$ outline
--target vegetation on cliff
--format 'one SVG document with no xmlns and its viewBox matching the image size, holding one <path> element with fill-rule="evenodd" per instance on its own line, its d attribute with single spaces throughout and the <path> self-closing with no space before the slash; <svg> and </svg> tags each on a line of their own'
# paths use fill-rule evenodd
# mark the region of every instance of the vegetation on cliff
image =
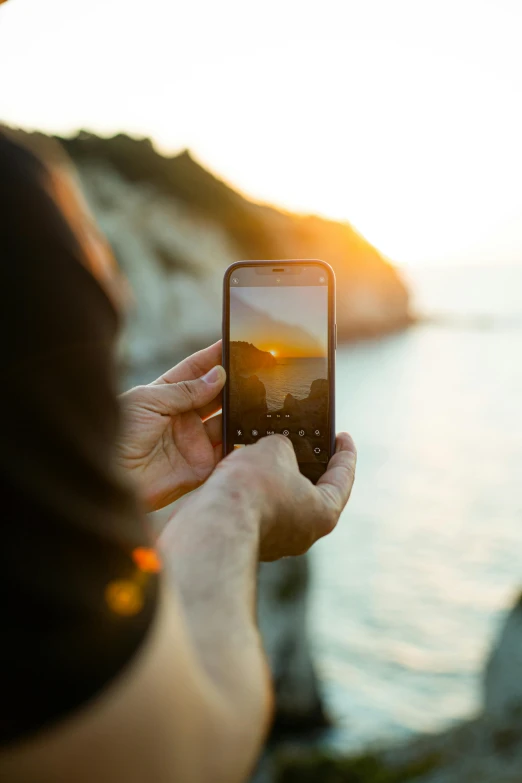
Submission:
<svg viewBox="0 0 522 783">
<path fill-rule="evenodd" d="M 234 190 L 195 161 L 188 151 L 169 157 L 160 156 L 149 139 L 138 140 L 123 134 L 108 139 L 83 131 L 75 137 L 59 139 L 82 172 L 94 166 L 103 167 L 118 174 L 124 181 L 136 187 L 148 187 L 154 193 L 183 205 L 211 225 L 219 225 L 233 241 L 236 248 L 230 260 L 246 259 L 321 258 L 331 264 L 336 274 L 338 291 L 338 339 L 375 335 L 403 327 L 410 322 L 408 292 L 397 272 L 378 251 L 349 225 L 313 216 L 297 215 L 253 202 Z M 174 268 L 183 270 L 188 266 L 178 251 L 173 251 Z M 164 266 L 166 254 L 163 249 L 161 256 Z"/>
</svg>

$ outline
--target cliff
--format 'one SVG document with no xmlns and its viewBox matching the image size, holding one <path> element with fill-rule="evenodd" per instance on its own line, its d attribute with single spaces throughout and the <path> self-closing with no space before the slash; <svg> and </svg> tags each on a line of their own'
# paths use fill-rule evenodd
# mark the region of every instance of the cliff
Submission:
<svg viewBox="0 0 522 783">
<path fill-rule="evenodd" d="M 312 382 L 308 396 L 303 399 L 297 399 L 291 394 L 286 395 L 281 412 L 291 414 L 294 418 L 299 418 L 312 429 L 317 425 L 324 421 L 327 414 L 327 403 L 329 396 L 329 384 L 327 379 L 317 379 Z"/>
<path fill-rule="evenodd" d="M 274 367 L 277 363 L 276 359 L 268 352 L 259 349 L 250 343 L 242 341 L 232 341 L 230 344 L 230 363 L 232 368 L 237 372 L 243 374 L 255 372 L 259 370 Z"/>
<path fill-rule="evenodd" d="M 251 202 L 199 165 L 187 151 L 171 158 L 160 155 L 148 140 L 136 140 L 122 134 L 107 140 L 82 131 L 76 138 L 60 140 L 76 164 L 89 201 L 130 282 L 136 302 L 129 319 L 125 355 L 130 367 L 142 367 L 144 363 L 169 362 L 175 350 L 186 351 L 215 339 L 220 333 L 222 275 L 225 268 L 237 259 L 323 258 L 333 266 L 338 281 L 337 312 L 339 340 L 382 334 L 405 326 L 409 322 L 407 290 L 392 266 L 349 225 L 307 216 L 300 216 Z"/>
<path fill-rule="evenodd" d="M 255 375 L 244 377 L 238 374 L 233 374 L 229 382 L 230 384 L 230 410 L 233 420 L 240 422 L 246 438 L 251 429 L 259 429 L 259 419 L 267 412 L 268 408 L 266 401 L 266 389 L 262 381 Z"/>
</svg>

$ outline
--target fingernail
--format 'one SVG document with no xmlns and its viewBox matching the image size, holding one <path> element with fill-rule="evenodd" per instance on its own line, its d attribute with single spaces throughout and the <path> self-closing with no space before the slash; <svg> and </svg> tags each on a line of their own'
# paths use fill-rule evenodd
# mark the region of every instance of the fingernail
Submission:
<svg viewBox="0 0 522 783">
<path fill-rule="evenodd" d="M 221 380 L 224 374 L 224 370 L 222 366 L 218 365 L 214 367 L 207 373 L 201 378 L 208 384 L 214 384 Z"/>
</svg>

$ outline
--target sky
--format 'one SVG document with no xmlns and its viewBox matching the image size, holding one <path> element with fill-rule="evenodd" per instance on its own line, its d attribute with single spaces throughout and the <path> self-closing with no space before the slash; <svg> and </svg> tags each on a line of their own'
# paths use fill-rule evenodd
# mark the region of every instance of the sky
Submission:
<svg viewBox="0 0 522 783">
<path fill-rule="evenodd" d="M 328 288 L 324 286 L 285 286 L 280 288 L 272 286 L 230 287 L 230 338 L 234 341 L 240 340 L 251 343 L 261 350 L 272 353 L 275 358 L 294 357 L 323 357 L 327 356 L 328 316 Z"/>
<path fill-rule="evenodd" d="M 121 131 L 151 137 L 162 152 L 174 153 L 188 146 L 197 159 L 249 196 L 292 209 L 348 220 L 386 256 L 399 263 L 522 263 L 522 2 L 518 0 L 225 0 L 91 0 L 86 4 L 63 0 L 11 0 L 0 7 L 0 109 L 3 120 L 12 124 L 66 134 L 83 127 L 105 135 Z"/>
</svg>

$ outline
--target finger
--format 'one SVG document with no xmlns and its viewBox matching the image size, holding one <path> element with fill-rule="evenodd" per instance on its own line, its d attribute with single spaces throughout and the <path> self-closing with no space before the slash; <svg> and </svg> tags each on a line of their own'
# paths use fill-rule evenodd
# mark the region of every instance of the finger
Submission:
<svg viewBox="0 0 522 783">
<path fill-rule="evenodd" d="M 354 483 L 357 454 L 353 440 L 348 433 L 340 433 L 336 440 L 336 450 L 328 465 L 327 470 L 318 481 L 316 486 L 329 512 L 329 517 L 334 527 L 340 513 L 348 501 Z"/>
<path fill-rule="evenodd" d="M 218 396 L 225 382 L 226 374 L 222 366 L 218 365 L 202 377 L 192 380 L 184 380 L 179 382 L 156 385 L 152 384 L 140 389 L 142 406 L 148 407 L 158 413 L 171 416 L 193 410 L 199 410 L 210 403 Z"/>
<path fill-rule="evenodd" d="M 222 415 L 216 415 L 209 419 L 204 422 L 204 427 L 212 446 L 216 446 L 222 443 Z"/>
<path fill-rule="evenodd" d="M 293 445 L 289 438 L 280 434 L 275 434 L 268 436 L 262 437 L 255 445 L 256 448 L 260 448 L 274 452 L 279 454 L 283 454 L 285 459 L 288 459 L 297 466 L 297 459 Z"/>
<path fill-rule="evenodd" d="M 208 347 L 188 357 L 174 367 L 163 374 L 153 382 L 154 385 L 169 384 L 187 380 L 193 380 L 200 377 L 209 371 L 213 367 L 221 363 L 222 359 L 222 340 L 219 341 Z"/>
</svg>

